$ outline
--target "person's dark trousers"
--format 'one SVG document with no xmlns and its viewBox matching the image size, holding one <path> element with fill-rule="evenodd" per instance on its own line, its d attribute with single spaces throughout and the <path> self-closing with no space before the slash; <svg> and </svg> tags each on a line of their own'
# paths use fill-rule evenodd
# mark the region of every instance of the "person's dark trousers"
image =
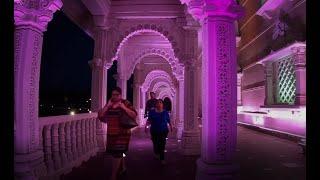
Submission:
<svg viewBox="0 0 320 180">
<path fill-rule="evenodd" d="M 160 143 L 157 143 L 158 137 L 157 133 L 151 133 L 151 137 L 153 145 L 153 150 L 156 155 L 159 155 L 159 149 L 158 144 Z"/>
<path fill-rule="evenodd" d="M 164 152 L 166 143 L 166 139 L 168 134 L 168 131 L 163 131 L 165 132 L 161 132 L 155 133 L 156 132 L 151 132 L 151 135 L 153 144 L 154 152 L 155 154 L 159 154 L 160 158 L 160 160 L 164 160 Z"/>
</svg>

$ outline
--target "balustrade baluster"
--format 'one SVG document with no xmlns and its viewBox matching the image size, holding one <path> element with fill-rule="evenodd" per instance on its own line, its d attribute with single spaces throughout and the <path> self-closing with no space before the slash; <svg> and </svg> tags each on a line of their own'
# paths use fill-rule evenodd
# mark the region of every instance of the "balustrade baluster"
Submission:
<svg viewBox="0 0 320 180">
<path fill-rule="evenodd" d="M 67 159 L 68 161 L 72 160 L 72 151 L 71 136 L 71 122 L 66 122 L 65 126 L 66 138 L 66 145 L 65 143 L 66 149 Z"/>
<path fill-rule="evenodd" d="M 72 121 L 71 124 L 71 140 L 72 148 L 71 146 L 72 152 L 72 159 L 75 160 L 76 160 L 77 156 L 78 157 L 77 145 L 77 141 L 76 126 L 76 121 Z"/>
<path fill-rule="evenodd" d="M 61 161 L 59 151 L 59 136 L 58 132 L 59 124 L 54 124 L 51 132 L 52 140 L 52 152 L 53 156 L 54 166 L 55 169 L 59 169 L 61 166 Z"/>
<path fill-rule="evenodd" d="M 67 163 L 67 159 L 66 146 L 66 138 L 65 127 L 65 123 L 60 123 L 59 126 L 59 147 L 61 162 L 61 164 L 62 168 L 63 166 L 64 168 Z"/>
<path fill-rule="evenodd" d="M 94 148 L 94 139 L 93 132 L 94 134 L 93 124 L 93 120 L 91 117 L 90 121 L 89 125 L 90 123 L 90 149 L 93 150 Z"/>
<path fill-rule="evenodd" d="M 46 125 L 43 129 L 44 147 L 44 157 L 45 163 L 47 167 L 47 173 L 50 174 L 53 172 L 54 168 L 54 166 L 52 158 L 52 153 L 51 142 L 52 144 L 51 135 L 51 125 Z"/>
<path fill-rule="evenodd" d="M 97 120 L 96 118 L 93 122 L 93 127 L 94 131 L 93 136 L 94 134 L 94 148 L 97 148 Z"/>
<path fill-rule="evenodd" d="M 81 140 L 82 142 L 81 133 L 81 121 L 77 120 L 76 122 L 76 126 L 77 140 L 77 152 L 79 158 L 82 154 L 82 145 Z"/>
<path fill-rule="evenodd" d="M 80 121 L 81 125 L 81 143 L 82 151 L 82 155 L 84 155 L 86 151 L 85 146 L 86 142 L 85 141 L 85 119 L 81 119 Z"/>
<path fill-rule="evenodd" d="M 85 119 L 85 123 L 86 137 L 85 135 L 86 141 L 86 152 L 89 152 L 90 150 L 90 144 L 89 146 L 90 142 L 90 138 L 89 140 L 90 135 L 89 130 L 89 123 L 90 119 L 88 118 L 89 119 Z"/>
</svg>

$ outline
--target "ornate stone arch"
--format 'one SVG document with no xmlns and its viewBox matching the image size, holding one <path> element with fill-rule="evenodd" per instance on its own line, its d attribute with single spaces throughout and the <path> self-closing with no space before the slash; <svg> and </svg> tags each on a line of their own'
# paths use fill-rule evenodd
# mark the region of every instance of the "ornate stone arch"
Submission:
<svg viewBox="0 0 320 180">
<path fill-rule="evenodd" d="M 147 48 L 149 49 L 145 49 L 142 51 L 137 52 L 130 61 L 130 64 L 128 68 L 130 68 L 126 71 L 131 73 L 129 74 L 132 74 L 136 65 L 145 57 L 153 55 L 156 55 L 161 57 L 166 60 L 169 64 L 171 68 L 174 75 L 177 76 L 182 76 L 183 74 L 183 68 L 181 63 L 179 63 L 179 60 L 175 57 L 173 52 L 171 51 L 173 50 L 169 50 L 158 48 Z"/>
<path fill-rule="evenodd" d="M 145 79 L 144 83 L 142 85 L 142 90 L 146 92 L 146 91 L 151 88 L 150 87 L 153 81 L 157 80 L 158 79 L 162 79 L 164 81 L 168 81 L 171 87 L 174 87 L 174 83 L 171 77 L 167 72 L 160 70 L 155 70 L 148 73 L 148 74 Z"/>
<path fill-rule="evenodd" d="M 175 94 L 170 88 L 166 88 L 166 89 L 161 91 L 158 96 L 158 98 L 164 99 L 165 96 L 170 97 L 168 98 L 172 101 L 170 102 L 173 102 L 173 98 Z"/>
<path fill-rule="evenodd" d="M 164 81 L 162 81 L 155 83 L 155 84 L 152 88 L 153 93 L 154 92 L 158 90 L 158 89 L 162 87 L 169 88 L 170 88 L 170 84 L 169 83 Z"/>
<path fill-rule="evenodd" d="M 176 31 L 171 31 L 172 27 L 171 28 L 166 25 L 162 24 L 148 23 L 141 24 L 143 23 L 137 24 L 138 23 L 134 24 L 133 24 L 129 27 L 123 30 L 120 27 L 120 31 L 118 40 L 115 44 L 113 51 L 114 57 L 113 55 L 112 61 L 118 58 L 119 53 L 122 47 L 129 38 L 140 33 L 147 32 L 152 32 L 157 34 L 166 39 L 171 46 L 172 49 L 175 55 L 176 58 L 177 56 L 180 60 L 183 53 L 183 47 L 179 40 L 180 40 L 179 33 L 175 32 Z"/>
</svg>

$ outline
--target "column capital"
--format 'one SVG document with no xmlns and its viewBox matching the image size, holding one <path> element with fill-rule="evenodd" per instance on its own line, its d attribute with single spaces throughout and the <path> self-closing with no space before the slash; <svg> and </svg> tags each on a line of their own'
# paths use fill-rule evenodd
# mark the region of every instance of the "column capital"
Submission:
<svg viewBox="0 0 320 180">
<path fill-rule="evenodd" d="M 295 46 L 291 48 L 291 50 L 293 53 L 294 54 L 305 54 L 306 52 L 306 46 Z"/>
<path fill-rule="evenodd" d="M 95 26 L 96 26 L 95 29 L 100 30 L 108 30 L 111 26 L 110 20 L 108 19 L 108 15 L 93 15 L 93 18 Z"/>
<path fill-rule="evenodd" d="M 187 2 L 188 8 L 188 12 L 196 19 L 202 21 L 207 18 L 210 17 L 226 17 L 230 18 L 234 20 L 241 18 L 244 14 L 244 8 L 239 5 L 233 0 L 191 0 Z"/>
<path fill-rule="evenodd" d="M 179 82 L 184 80 L 184 77 L 181 75 L 176 75 L 176 77 Z"/>
<path fill-rule="evenodd" d="M 268 76 L 272 76 L 273 74 L 273 69 L 272 62 L 268 61 L 264 63 L 263 62 L 265 73 L 265 74 L 268 78 Z"/>
<path fill-rule="evenodd" d="M 183 28 L 186 32 L 187 34 L 188 32 L 187 36 L 188 34 L 187 38 L 197 38 L 198 36 L 198 31 L 200 28 L 200 26 L 183 26 Z"/>
<path fill-rule="evenodd" d="M 234 20 L 238 19 L 244 16 L 244 8 L 239 5 L 233 0 L 223 0 L 225 1 L 217 0 L 210 1 L 208 0 L 203 0 L 205 1 L 205 5 L 203 7 L 203 14 L 204 18 L 209 17 L 226 17 L 230 18 Z"/>
<path fill-rule="evenodd" d="M 295 46 L 297 47 L 292 47 L 291 50 L 293 52 L 294 64 L 297 67 L 295 68 L 296 70 L 299 69 L 304 68 L 306 64 L 306 46 Z"/>
<path fill-rule="evenodd" d="M 89 66 L 90 64 L 91 69 L 105 68 L 108 69 L 112 66 L 112 62 L 107 62 L 106 60 L 98 59 L 100 58 L 96 58 L 88 62 Z"/>
<path fill-rule="evenodd" d="M 58 10 L 62 7 L 62 3 L 61 0 L 41 0 L 34 2 L 31 1 L 27 2 L 19 0 L 18 0 L 14 2 L 14 18 L 15 26 L 18 27 L 30 27 L 41 32 L 47 31 L 46 30 L 47 24 L 51 21 L 53 17 L 53 13 Z"/>
<path fill-rule="evenodd" d="M 107 33 L 109 31 L 110 27 L 106 26 L 95 26 L 93 29 L 94 34 L 95 32 L 95 37 L 98 36 L 98 33 Z"/>
<path fill-rule="evenodd" d="M 184 63 L 185 69 L 187 71 L 191 70 L 196 68 L 197 62 L 196 64 L 196 59 L 194 58 L 189 58 L 191 59 L 186 59 Z"/>
</svg>

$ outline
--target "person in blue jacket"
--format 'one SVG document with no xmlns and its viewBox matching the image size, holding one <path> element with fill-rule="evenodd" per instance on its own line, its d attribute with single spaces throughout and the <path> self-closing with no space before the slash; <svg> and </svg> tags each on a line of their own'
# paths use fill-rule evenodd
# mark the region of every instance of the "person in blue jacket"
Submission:
<svg viewBox="0 0 320 180">
<path fill-rule="evenodd" d="M 147 128 L 150 124 L 151 125 L 150 129 L 151 137 L 153 144 L 153 149 L 156 156 L 161 160 L 161 164 L 164 165 L 166 164 L 164 156 L 164 152 L 166 143 L 166 139 L 169 131 L 168 125 L 170 126 L 170 130 L 172 133 L 172 126 L 170 121 L 170 117 L 168 111 L 164 110 L 163 104 L 163 100 L 162 99 L 158 99 L 156 103 L 156 107 L 155 109 L 150 111 L 147 122 L 145 127 L 145 131 L 147 134 Z"/>
</svg>

